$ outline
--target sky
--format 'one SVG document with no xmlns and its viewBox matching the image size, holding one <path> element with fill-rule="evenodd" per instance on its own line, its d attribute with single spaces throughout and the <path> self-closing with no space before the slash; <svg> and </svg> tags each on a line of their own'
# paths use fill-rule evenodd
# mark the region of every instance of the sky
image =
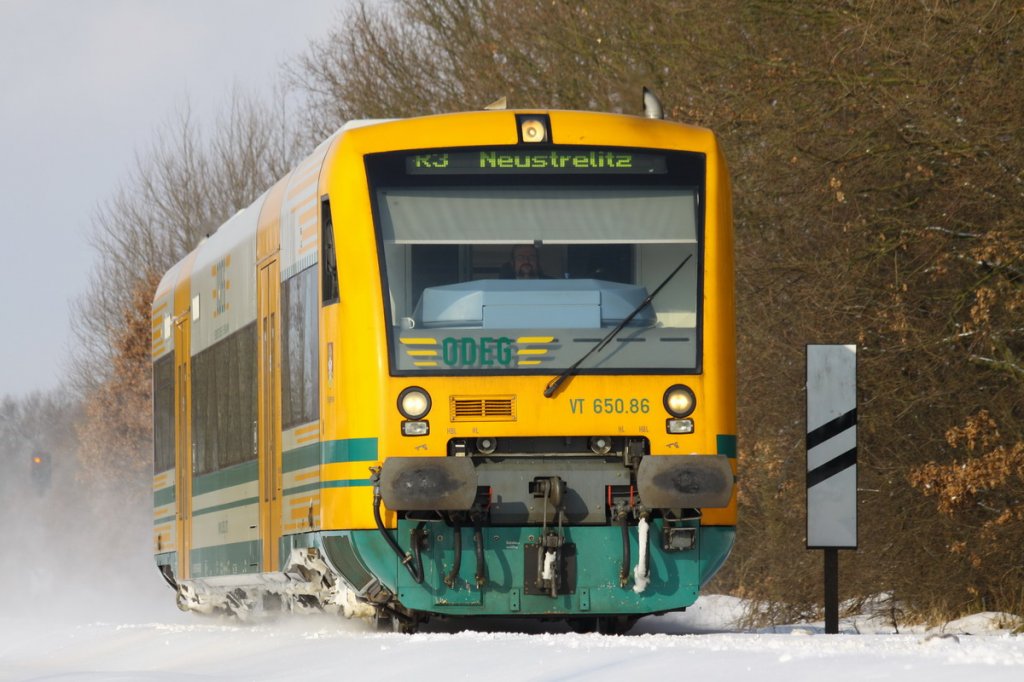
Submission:
<svg viewBox="0 0 1024 682">
<path fill-rule="evenodd" d="M 130 172 L 136 152 L 145 152 L 160 127 L 187 103 L 202 124 L 211 122 L 226 103 L 226 93 L 235 85 L 249 91 L 267 92 L 281 79 L 281 64 L 303 51 L 311 40 L 323 37 L 348 0 L 0 0 L 0 239 L 0 396 L 63 389 L 72 340 L 71 302 L 86 290 L 89 274 L 99 255 L 89 245 L 88 234 L 97 208 Z"/>
</svg>

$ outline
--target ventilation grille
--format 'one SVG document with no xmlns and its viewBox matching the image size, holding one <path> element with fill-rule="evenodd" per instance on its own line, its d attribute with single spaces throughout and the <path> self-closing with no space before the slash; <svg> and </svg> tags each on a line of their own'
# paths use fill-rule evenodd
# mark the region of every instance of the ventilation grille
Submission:
<svg viewBox="0 0 1024 682">
<path fill-rule="evenodd" d="M 497 396 L 450 396 L 450 418 L 452 422 L 469 421 L 516 421 L 515 404 L 515 396 L 509 395 L 499 395 Z"/>
</svg>

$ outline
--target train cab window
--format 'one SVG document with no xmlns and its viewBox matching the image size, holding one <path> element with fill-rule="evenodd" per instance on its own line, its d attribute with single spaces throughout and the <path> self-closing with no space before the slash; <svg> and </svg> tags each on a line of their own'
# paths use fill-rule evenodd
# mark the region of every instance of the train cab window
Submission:
<svg viewBox="0 0 1024 682">
<path fill-rule="evenodd" d="M 421 291 L 428 287 L 437 286 L 456 283 L 465 279 L 461 266 L 462 259 L 460 246 L 450 245 L 416 245 L 410 247 L 411 263 L 410 262 L 411 287 L 413 291 Z"/>
<path fill-rule="evenodd" d="M 566 269 L 568 277 L 579 279 L 588 278 L 629 284 L 634 278 L 634 264 L 636 260 L 635 247 L 631 245 L 597 244 L 581 244 L 567 246 Z"/>
<path fill-rule="evenodd" d="M 461 246 L 416 245 L 411 247 L 411 294 L 417 297 L 426 287 L 457 283 L 469 280 L 496 279 L 515 279 L 513 262 L 516 245 L 471 245 Z M 546 245 L 538 249 L 538 276 L 542 278 L 575 279 L 593 278 L 616 282 L 627 283 L 633 280 L 634 248 L 630 245 L 592 244 Z"/>
<path fill-rule="evenodd" d="M 380 154 L 367 162 L 384 267 L 385 303 L 391 324 L 391 366 L 393 372 L 547 372 L 567 368 L 621 321 L 630 319 L 606 352 L 594 353 L 580 371 L 650 371 L 697 372 L 699 362 L 703 155 L 680 152 L 626 154 L 644 169 L 635 173 L 572 172 L 571 164 L 534 178 L 527 172 L 486 175 L 480 170 L 490 152 L 459 151 L 435 156 L 447 158 L 445 171 L 435 176 L 412 170 L 410 159 L 398 154 Z M 538 264 L 535 278 L 516 277 L 510 262 L 516 249 L 531 249 Z M 565 156 L 581 167 L 601 161 L 603 152 L 570 152 Z M 528 166 L 534 159 L 504 151 L 505 168 Z M 660 291 L 650 305 L 642 305 L 649 293 Z"/>
</svg>

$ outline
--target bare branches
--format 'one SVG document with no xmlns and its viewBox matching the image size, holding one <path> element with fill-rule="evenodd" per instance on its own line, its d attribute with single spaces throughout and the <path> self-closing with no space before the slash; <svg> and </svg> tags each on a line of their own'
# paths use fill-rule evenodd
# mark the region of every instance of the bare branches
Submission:
<svg viewBox="0 0 1024 682">
<path fill-rule="evenodd" d="M 72 374 L 76 388 L 85 393 L 105 378 L 116 359 L 116 339 L 123 327 L 125 311 L 132 310 L 132 299 L 138 287 L 169 268 L 232 214 L 252 201 L 286 171 L 298 157 L 297 137 L 287 122 L 283 93 L 278 92 L 279 102 L 268 104 L 234 89 L 209 135 L 204 135 L 187 104 L 156 132 L 152 145 L 136 157 L 135 166 L 110 198 L 100 203 L 93 216 L 90 242 L 102 257 L 91 276 L 87 293 L 72 304 L 76 349 L 72 363 Z"/>
<path fill-rule="evenodd" d="M 232 214 L 252 202 L 261 192 L 286 173 L 298 157 L 297 139 L 287 118 L 283 92 L 278 91 L 278 102 L 268 104 L 234 89 L 212 132 L 204 136 L 187 105 L 156 133 L 152 146 L 137 156 L 135 166 L 110 198 L 100 204 L 93 217 L 92 244 L 101 255 L 87 290 L 72 306 L 76 343 L 71 370 L 72 383 L 86 406 L 78 427 L 80 459 L 86 464 L 82 470 L 107 483 L 143 480 L 148 473 L 152 424 L 150 392 L 151 300 L 161 275 Z"/>
</svg>

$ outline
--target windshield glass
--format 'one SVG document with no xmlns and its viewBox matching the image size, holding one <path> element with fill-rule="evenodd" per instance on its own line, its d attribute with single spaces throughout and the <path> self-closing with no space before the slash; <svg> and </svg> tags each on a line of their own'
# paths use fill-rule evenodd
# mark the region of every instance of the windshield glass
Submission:
<svg viewBox="0 0 1024 682">
<path fill-rule="evenodd" d="M 558 372 L 570 366 L 634 311 L 685 259 L 690 258 L 654 299 L 602 350 L 591 355 L 579 368 L 580 373 L 625 370 L 686 372 L 698 369 L 701 207 L 704 160 L 702 155 L 671 152 L 578 149 L 528 153 L 520 149 L 379 154 L 366 159 L 383 257 L 385 296 L 391 328 L 391 370 L 398 372 Z"/>
</svg>

